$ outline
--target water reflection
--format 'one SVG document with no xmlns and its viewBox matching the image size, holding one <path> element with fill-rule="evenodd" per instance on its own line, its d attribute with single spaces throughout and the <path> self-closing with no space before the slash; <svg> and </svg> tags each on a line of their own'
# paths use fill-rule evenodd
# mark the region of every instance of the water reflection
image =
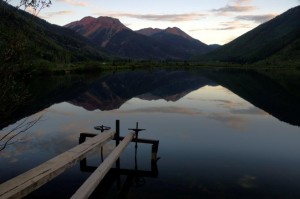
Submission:
<svg viewBox="0 0 300 199">
<path fill-rule="evenodd" d="M 281 120 L 294 125 L 300 125 L 299 117 L 300 109 L 298 102 L 300 98 L 294 91 L 300 88 L 297 82 L 297 78 L 290 78 L 286 77 L 286 81 L 280 82 L 283 78 L 278 79 L 252 71 L 248 72 L 247 71 L 203 71 L 199 72 L 179 71 L 155 71 L 149 72 L 145 71 L 123 72 L 112 74 L 106 74 L 101 78 L 76 76 L 67 78 L 63 77 L 36 79 L 28 84 L 26 93 L 30 98 L 29 103 L 15 103 L 16 108 L 3 115 L 1 122 L 2 128 L 6 126 L 10 123 L 44 109 L 53 104 L 67 101 L 72 104 L 83 108 L 90 111 L 95 110 L 113 110 L 119 108 L 130 99 L 135 98 L 146 100 L 158 100 L 162 99 L 167 101 L 174 102 L 180 99 L 193 91 L 206 86 L 213 86 L 222 85 L 221 89 L 226 88 L 245 99 L 256 106 Z M 216 101 L 222 106 L 231 106 L 235 107 L 239 104 L 234 104 L 230 101 Z M 207 100 L 220 100 L 216 98 Z M 3 104 L 0 106 L 7 106 L 7 104 Z M 237 113 L 234 109 L 232 113 Z"/>
<path fill-rule="evenodd" d="M 44 88 L 39 87 L 40 81 L 30 82 L 28 88 L 32 103 L 19 105 L 9 116 L 1 118 L 6 127 L 1 132 L 1 137 L 7 129 L 11 129 L 26 116 L 33 116 L 37 112 L 43 115 L 42 121 L 33 126 L 22 141 L 8 146 L 0 152 L 0 169 L 1 173 L 0 178 L 1 182 L 21 173 L 78 144 L 78 137 L 80 132 L 96 133 L 93 127 L 100 123 L 112 127 L 116 118 L 121 120 L 121 133 L 126 136 L 129 128 L 138 122 L 148 131 L 140 137 L 160 140 L 159 156 L 163 158 L 158 162 L 159 176 L 155 178 L 149 178 L 143 187 L 131 187 L 128 198 L 197 198 L 201 197 L 220 198 L 224 196 L 235 198 L 250 197 L 283 198 L 289 195 L 295 198 L 300 197 L 300 177 L 299 173 L 300 159 L 299 107 L 300 95 L 295 91 L 300 90 L 298 81 L 299 73 L 293 72 L 291 79 L 289 74 L 248 72 L 242 71 L 203 71 L 144 71 L 122 72 L 114 74 L 104 74 L 100 77 L 55 77 L 56 81 L 52 80 L 43 82 Z M 54 198 L 58 192 L 63 199 L 70 197 L 89 175 L 81 172 L 78 165 L 29 197 Z M 143 171 L 152 171 L 147 146 L 139 146 L 139 169 Z M 134 169 L 134 145 L 130 145 L 122 156 L 122 169 Z M 101 159 L 99 150 L 88 159 L 88 165 L 99 165 Z M 106 188 L 105 198 L 114 198 L 119 190 Z M 104 157 L 114 148 L 114 144 L 110 143 L 104 148 Z M 62 191 L 57 190 L 57 184 L 61 184 Z M 122 172 L 122 183 L 126 180 Z"/>
<path fill-rule="evenodd" d="M 176 101 L 192 91 L 207 85 L 215 85 L 214 82 L 202 76 L 184 71 L 155 71 L 150 73 L 145 71 L 136 71 L 132 72 L 125 72 L 109 75 L 96 81 L 88 90 L 70 101 L 69 102 L 77 106 L 83 107 L 87 110 L 111 110 L 120 108 L 120 106 L 130 99 L 134 98 L 134 97 L 145 100 L 154 100 L 163 99 L 167 101 Z"/>
</svg>

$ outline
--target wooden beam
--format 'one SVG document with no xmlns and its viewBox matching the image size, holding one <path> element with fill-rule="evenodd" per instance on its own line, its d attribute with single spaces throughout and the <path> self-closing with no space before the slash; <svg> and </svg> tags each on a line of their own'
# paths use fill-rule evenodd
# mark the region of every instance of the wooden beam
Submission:
<svg viewBox="0 0 300 199">
<path fill-rule="evenodd" d="M 109 155 L 103 162 L 95 171 L 82 185 L 74 194 L 71 198 L 72 199 L 84 199 L 89 197 L 101 181 L 111 168 L 116 160 L 118 159 L 121 154 L 133 138 L 134 134 L 132 131 L 131 133 L 129 133 Z"/>
<path fill-rule="evenodd" d="M 159 144 L 159 140 L 144 139 L 142 138 L 134 138 L 133 137 L 132 142 L 136 142 L 140 143 L 149 144 L 157 145 Z M 98 134 L 88 133 L 80 133 L 80 137 L 82 137 L 82 140 L 85 140 L 86 137 L 93 137 L 97 135 Z M 112 140 L 117 140 L 115 141 L 122 140 L 125 138 L 123 136 L 119 136 L 118 138 L 117 134 L 117 132 L 115 136 Z M 78 142 L 81 143 L 83 142 Z M 117 147 L 117 144 L 116 145 Z"/>
<path fill-rule="evenodd" d="M 83 159 L 89 152 L 93 151 L 96 147 L 101 146 L 105 143 L 113 138 L 115 134 L 115 132 L 106 133 L 100 134 L 73 148 L 28 171 L 0 185 L 0 199 L 9 198 L 21 198 L 27 195 L 33 191 L 37 189 L 55 177 L 74 165 L 79 161 Z"/>
</svg>

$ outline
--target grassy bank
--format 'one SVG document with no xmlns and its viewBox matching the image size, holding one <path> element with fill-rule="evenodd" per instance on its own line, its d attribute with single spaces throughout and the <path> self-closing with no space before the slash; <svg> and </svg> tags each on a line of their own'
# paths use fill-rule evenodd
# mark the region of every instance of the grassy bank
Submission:
<svg viewBox="0 0 300 199">
<path fill-rule="evenodd" d="M 72 63 L 54 63 L 44 60 L 35 60 L 34 62 L 22 64 L 9 64 L 0 66 L 0 71 L 6 71 L 6 73 L 25 75 L 40 75 L 59 74 L 82 73 L 100 72 L 107 71 L 127 70 L 144 69 L 198 69 L 203 68 L 226 69 L 240 69 L 262 71 L 292 70 L 300 71 L 300 65 L 296 64 L 280 64 L 268 65 L 262 62 L 254 64 L 241 64 L 218 62 L 209 62 L 187 61 L 146 61 L 124 60 L 117 60 L 95 61 L 88 61 Z"/>
</svg>

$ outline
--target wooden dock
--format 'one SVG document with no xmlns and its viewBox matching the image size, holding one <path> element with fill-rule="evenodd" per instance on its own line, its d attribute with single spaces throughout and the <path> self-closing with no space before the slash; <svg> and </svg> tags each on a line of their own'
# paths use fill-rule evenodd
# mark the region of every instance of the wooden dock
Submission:
<svg viewBox="0 0 300 199">
<path fill-rule="evenodd" d="M 123 140 L 109 155 L 104 161 L 95 171 L 82 185 L 71 198 L 74 199 L 79 199 L 88 198 L 104 177 L 113 165 L 115 161 L 116 161 L 127 146 L 131 141 L 133 139 L 134 133 L 132 132 L 126 136 Z"/>
<path fill-rule="evenodd" d="M 85 160 L 88 153 L 93 151 L 97 148 L 102 146 L 107 142 L 114 139 L 117 145 L 115 149 L 111 152 L 94 172 L 82 185 L 75 193 L 72 197 L 74 199 L 83 198 L 87 198 L 92 194 L 94 190 L 109 171 L 131 141 L 145 143 L 149 143 L 153 144 L 152 149 L 152 160 L 156 157 L 158 146 L 158 141 L 153 140 L 139 139 L 135 137 L 136 133 L 132 132 L 125 137 L 119 137 L 119 122 L 117 119 L 116 126 L 116 131 L 99 134 L 100 135 L 86 133 L 82 133 L 79 140 L 81 144 L 28 171 L 0 185 L 0 198 L 21 198 L 27 195 L 37 189 L 80 161 Z M 86 141 L 85 142 L 85 137 L 93 137 Z"/>
</svg>

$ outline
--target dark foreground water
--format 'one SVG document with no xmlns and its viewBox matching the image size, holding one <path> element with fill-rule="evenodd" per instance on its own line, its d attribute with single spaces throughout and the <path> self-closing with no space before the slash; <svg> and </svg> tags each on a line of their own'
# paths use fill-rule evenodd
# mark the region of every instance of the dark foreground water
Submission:
<svg viewBox="0 0 300 199">
<path fill-rule="evenodd" d="M 157 170 L 151 166 L 151 145 L 138 144 L 137 165 L 134 160 L 134 143 L 130 144 L 121 157 L 121 169 L 145 171 L 145 175 L 134 176 L 134 172 L 112 172 L 98 188 L 91 198 L 244 198 L 300 198 L 300 141 L 299 72 L 288 73 L 232 71 L 133 71 L 89 76 L 61 76 L 49 78 L 44 77 L 25 82 L 19 94 L 24 100 L 13 106 L 5 105 L 5 107 L 13 107 L 2 114 L 0 137 L 0 183 L 10 179 L 77 145 L 80 132 L 100 133 L 92 127 L 102 124 L 115 128 L 115 119 L 121 120 L 121 135 L 127 135 L 129 128 L 135 127 L 136 122 L 147 131 L 140 133 L 140 137 L 159 140 Z M 101 163 L 100 149 L 87 157 L 88 168 L 81 172 L 78 164 L 28 196 L 28 198 L 69 198 L 89 176 L 92 169 Z M 109 142 L 104 148 L 105 157 L 114 147 L 114 142 Z M 31 128 L 23 132 L 27 127 Z"/>
</svg>

